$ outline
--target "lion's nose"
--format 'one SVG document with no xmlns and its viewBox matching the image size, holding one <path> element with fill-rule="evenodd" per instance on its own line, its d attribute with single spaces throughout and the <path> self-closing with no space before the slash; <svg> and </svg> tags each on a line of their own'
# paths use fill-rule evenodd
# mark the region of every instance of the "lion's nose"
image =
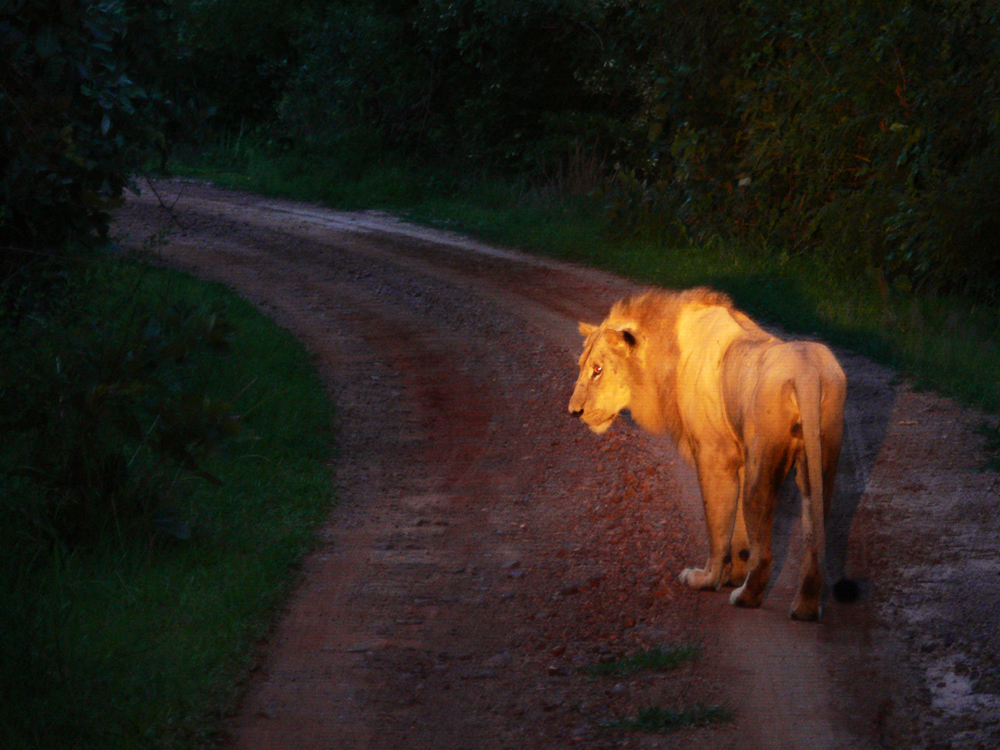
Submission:
<svg viewBox="0 0 1000 750">
<path fill-rule="evenodd" d="M 582 417 L 583 413 L 583 408 L 575 408 L 571 405 L 569 408 L 569 412 L 571 416 L 578 417 Z"/>
</svg>

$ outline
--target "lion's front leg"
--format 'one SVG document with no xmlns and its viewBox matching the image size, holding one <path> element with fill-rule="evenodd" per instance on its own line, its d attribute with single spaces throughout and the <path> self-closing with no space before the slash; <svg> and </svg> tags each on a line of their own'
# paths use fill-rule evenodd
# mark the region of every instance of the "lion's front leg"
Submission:
<svg viewBox="0 0 1000 750">
<path fill-rule="evenodd" d="M 697 467 L 702 496 L 709 543 L 709 557 L 704 568 L 687 568 L 680 573 L 679 581 L 697 589 L 717 589 L 731 580 L 734 561 L 731 554 L 731 543 L 737 516 L 740 488 L 739 463 L 719 452 L 702 451 L 697 460 Z"/>
<path fill-rule="evenodd" d="M 724 585 L 740 586 L 744 582 L 749 571 L 750 544 L 745 521 L 743 495 L 744 490 L 743 479 L 743 472 L 741 469 L 740 476 L 741 485 L 738 505 L 730 545 L 730 552 L 732 563 L 727 580 L 722 581 Z"/>
<path fill-rule="evenodd" d="M 751 551 L 746 578 L 742 585 L 731 593 L 730 602 L 736 606 L 757 607 L 762 603 L 770 576 L 773 558 L 772 545 L 772 530 L 778 490 L 790 468 L 791 458 L 784 446 L 773 447 L 763 443 L 749 445 L 749 455 L 745 473 L 745 493 L 743 497 L 743 508 L 751 543 Z"/>
</svg>

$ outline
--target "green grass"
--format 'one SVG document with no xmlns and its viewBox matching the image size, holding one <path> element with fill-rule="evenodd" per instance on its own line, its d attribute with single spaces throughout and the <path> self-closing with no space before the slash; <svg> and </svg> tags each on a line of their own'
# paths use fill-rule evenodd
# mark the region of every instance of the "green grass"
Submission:
<svg viewBox="0 0 1000 750">
<path fill-rule="evenodd" d="M 683 709 L 667 709 L 657 706 L 648 706 L 640 709 L 635 716 L 621 717 L 603 724 L 605 729 L 657 733 L 665 733 L 687 728 L 700 728 L 731 720 L 731 713 L 725 709 L 717 706 L 699 706 Z"/>
<path fill-rule="evenodd" d="M 181 300 L 218 312 L 236 327 L 229 354 L 202 356 L 195 371 L 242 416 L 243 430 L 205 464 L 224 483 L 219 486 L 182 474 L 171 481 L 173 503 L 191 538 L 161 538 L 147 543 L 112 540 L 88 552 L 41 544 L 7 529 L 0 539 L 0 585 L 3 591 L 0 624 L 0 744 L 5 748 L 191 748 L 211 744 L 217 737 L 221 717 L 234 706 L 241 683 L 255 659 L 255 649 L 295 579 L 298 561 L 313 543 L 315 529 L 332 504 L 330 404 L 306 351 L 287 333 L 224 288 L 164 270 L 148 270 L 135 293 L 148 299 Z"/>
<path fill-rule="evenodd" d="M 605 729 L 658 733 L 670 732 L 684 728 L 695 728 L 708 726 L 731 718 L 730 712 L 718 706 L 698 706 L 681 709 L 669 709 L 658 706 L 647 706 L 640 709 L 635 716 L 618 717 L 602 724 Z M 645 673 L 654 673 L 671 671 L 698 657 L 700 650 L 697 646 L 686 645 L 677 647 L 645 649 L 623 658 L 582 666 L 579 671 L 586 676 L 596 679 L 606 678 L 624 679 Z"/>
<path fill-rule="evenodd" d="M 682 241 L 683 232 L 667 230 L 625 233 L 609 229 L 598 200 L 582 197 L 552 198 L 552 191 L 532 187 L 527 180 L 504 181 L 470 173 L 455 178 L 456 171 L 400 166 L 390 158 L 373 157 L 368 167 L 338 154 L 311 159 L 249 147 L 221 158 L 217 149 L 189 160 L 178 172 L 212 179 L 222 184 L 303 200 L 319 200 L 338 208 L 379 208 L 393 210 L 414 221 L 469 233 L 489 241 L 605 269 L 641 282 L 676 288 L 708 284 L 731 294 L 741 308 L 765 322 L 781 325 L 791 333 L 818 336 L 831 343 L 849 348 L 898 369 L 918 383 L 994 413 L 1000 410 L 1000 309 L 958 297 L 921 296 L 887 288 L 875 274 L 862 274 L 817 260 L 807 252 L 790 256 L 765 245 L 743 246 L 720 240 L 698 246 Z"/>
<path fill-rule="evenodd" d="M 675 669 L 690 661 L 697 659 L 700 652 L 697 646 L 687 645 L 670 648 L 657 648 L 642 650 L 628 657 L 584 666 L 579 670 L 585 675 L 596 678 L 613 677 L 626 677 L 645 672 L 663 672 Z"/>
</svg>

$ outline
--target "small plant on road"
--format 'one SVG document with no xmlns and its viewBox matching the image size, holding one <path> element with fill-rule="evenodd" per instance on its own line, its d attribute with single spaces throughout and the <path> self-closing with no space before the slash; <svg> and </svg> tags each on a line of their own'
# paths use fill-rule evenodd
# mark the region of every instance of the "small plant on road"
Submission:
<svg viewBox="0 0 1000 750">
<path fill-rule="evenodd" d="M 648 706 L 640 709 L 634 717 L 620 717 L 604 725 L 608 729 L 622 729 L 632 731 L 664 733 L 681 729 L 703 727 L 730 720 L 732 717 L 729 711 L 719 706 L 697 706 L 685 709 L 665 709 L 658 706 Z"/>
<path fill-rule="evenodd" d="M 688 662 L 696 659 L 701 651 L 694 644 L 674 647 L 662 647 L 643 650 L 624 658 L 588 665 L 581 668 L 581 672 L 593 678 L 610 677 L 626 677 L 645 672 L 663 672 L 675 669 Z"/>
</svg>

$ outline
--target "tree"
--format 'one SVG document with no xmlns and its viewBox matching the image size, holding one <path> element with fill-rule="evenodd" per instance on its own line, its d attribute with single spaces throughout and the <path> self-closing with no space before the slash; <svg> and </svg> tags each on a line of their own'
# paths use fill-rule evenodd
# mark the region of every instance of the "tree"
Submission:
<svg viewBox="0 0 1000 750">
<path fill-rule="evenodd" d="M 171 105 L 149 86 L 148 76 L 169 52 L 170 4 L 164 1 L 142 2 L 119 0 L 7 0 L 0 15 L 0 244 L 9 260 L 13 248 L 63 248 L 68 243 L 102 236 L 107 230 L 107 210 L 119 201 L 131 175 L 162 137 L 160 126 Z"/>
</svg>

